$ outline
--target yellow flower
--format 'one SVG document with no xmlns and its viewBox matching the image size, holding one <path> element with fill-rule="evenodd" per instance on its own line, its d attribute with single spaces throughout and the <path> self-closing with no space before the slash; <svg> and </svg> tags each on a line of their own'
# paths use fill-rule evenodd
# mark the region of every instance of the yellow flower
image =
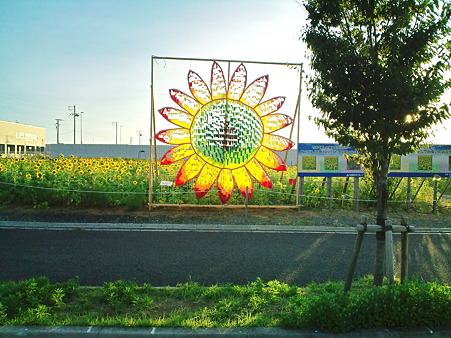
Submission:
<svg viewBox="0 0 451 338">
<path fill-rule="evenodd" d="M 318 189 L 317 187 L 315 190 L 315 193 L 319 193 L 320 191 L 319 187 Z"/>
<path fill-rule="evenodd" d="M 117 178 L 118 180 L 122 180 L 122 176 L 120 175 L 118 175 Z"/>
<path fill-rule="evenodd" d="M 42 179 L 44 176 L 45 175 L 41 172 L 37 172 L 36 175 L 37 178 Z"/>
<path fill-rule="evenodd" d="M 132 185 L 137 185 L 138 183 L 136 180 L 132 182 L 134 184 Z"/>
<path fill-rule="evenodd" d="M 84 173 L 84 171 L 80 170 L 78 173 L 81 175 L 85 174 Z"/>
<path fill-rule="evenodd" d="M 28 179 L 31 179 L 31 175 L 30 174 L 26 174 L 26 176 L 24 176 Z"/>
</svg>

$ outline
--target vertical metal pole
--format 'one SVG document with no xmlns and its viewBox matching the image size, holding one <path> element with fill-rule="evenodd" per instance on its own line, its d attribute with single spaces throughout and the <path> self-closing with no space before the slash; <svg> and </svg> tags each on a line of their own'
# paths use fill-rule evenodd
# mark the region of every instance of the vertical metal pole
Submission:
<svg viewBox="0 0 451 338">
<path fill-rule="evenodd" d="M 433 179 L 434 183 L 433 188 L 434 186 L 433 195 L 433 214 L 437 214 L 437 192 L 438 180 L 435 178 Z"/>
<path fill-rule="evenodd" d="M 304 193 L 304 182 L 305 178 L 304 177 L 300 177 L 299 184 L 299 199 L 298 210 L 301 210 L 302 206 L 302 202 Z"/>
<path fill-rule="evenodd" d="M 82 126 L 82 117 L 84 113 L 85 112 L 81 112 L 80 115 L 80 144 L 83 144 L 82 135 L 83 137 Z"/>
<path fill-rule="evenodd" d="M 299 211 L 299 199 L 300 183 L 300 178 L 298 175 L 296 178 L 296 206 L 298 209 Z"/>
<path fill-rule="evenodd" d="M 74 104 L 73 109 L 74 107 L 73 111 L 74 109 L 73 115 L 74 113 L 74 144 L 76 144 L 76 108 Z"/>
<path fill-rule="evenodd" d="M 154 117 L 153 82 L 153 69 L 154 57 L 152 54 L 151 61 L 151 78 L 150 91 L 151 101 L 150 114 L 151 112 L 150 121 L 150 135 L 149 158 L 149 187 L 148 204 L 149 210 L 151 210 L 153 201 L 152 199 L 153 195 L 153 149 L 152 149 L 154 142 L 153 129 L 154 121 Z"/>
<path fill-rule="evenodd" d="M 409 177 L 407 177 L 406 200 L 406 210 L 408 214 L 410 212 L 411 200 L 411 178 Z"/>
<path fill-rule="evenodd" d="M 354 190 L 353 194 L 354 200 L 354 207 L 356 212 L 360 211 L 359 210 L 359 177 L 354 177 Z"/>
<path fill-rule="evenodd" d="M 248 205 L 249 203 L 248 186 L 246 186 L 245 191 L 245 224 L 247 224 L 248 218 Z"/>
<path fill-rule="evenodd" d="M 327 177 L 327 190 L 328 204 L 328 208 L 330 212 L 332 209 L 332 177 Z"/>
</svg>

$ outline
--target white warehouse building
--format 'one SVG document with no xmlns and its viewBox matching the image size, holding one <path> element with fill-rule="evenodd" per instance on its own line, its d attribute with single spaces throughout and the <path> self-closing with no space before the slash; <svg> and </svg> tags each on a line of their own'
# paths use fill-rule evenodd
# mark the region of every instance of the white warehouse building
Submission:
<svg viewBox="0 0 451 338">
<path fill-rule="evenodd" d="M 46 129 L 44 128 L 11 122 L 0 121 L 0 155 L 5 155 L 9 157 L 16 157 L 32 155 L 40 155 L 45 153 L 46 137 Z"/>
</svg>

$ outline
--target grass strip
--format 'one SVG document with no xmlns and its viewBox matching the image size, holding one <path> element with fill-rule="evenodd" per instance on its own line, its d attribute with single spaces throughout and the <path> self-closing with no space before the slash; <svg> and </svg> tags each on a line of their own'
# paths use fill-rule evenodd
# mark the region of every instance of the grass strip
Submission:
<svg viewBox="0 0 451 338">
<path fill-rule="evenodd" d="M 219 327 L 280 327 L 303 328 L 313 327 L 338 332 L 345 332 L 360 328 L 387 327 L 410 329 L 422 326 L 435 327 L 451 327 L 451 286 L 436 283 L 427 283 L 414 279 L 404 284 L 385 284 L 381 287 L 372 286 L 372 276 L 367 276 L 355 282 L 350 292 L 343 293 L 343 282 L 314 283 L 302 288 L 275 281 L 264 282 L 260 279 L 243 286 L 228 284 L 223 285 L 203 286 L 193 282 L 178 285 L 174 287 L 158 288 L 148 284 L 140 285 L 130 281 L 107 282 L 101 287 L 81 287 L 76 279 L 63 283 L 51 283 L 47 277 L 34 278 L 23 281 L 0 282 L 0 325 L 109 326 L 136 327 L 184 327 L 188 328 Z"/>
</svg>

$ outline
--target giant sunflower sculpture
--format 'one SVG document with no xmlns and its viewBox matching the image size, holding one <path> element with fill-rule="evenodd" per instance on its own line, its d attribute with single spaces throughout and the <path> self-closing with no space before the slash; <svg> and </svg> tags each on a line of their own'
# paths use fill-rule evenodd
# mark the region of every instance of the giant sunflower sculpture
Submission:
<svg viewBox="0 0 451 338">
<path fill-rule="evenodd" d="M 176 177 L 175 184 L 180 186 L 195 178 L 194 190 L 197 198 L 202 198 L 216 182 L 220 200 L 224 205 L 231 198 L 235 184 L 244 197 L 248 187 L 248 198 L 253 197 L 253 178 L 264 187 L 272 188 L 272 182 L 266 170 L 286 171 L 286 166 L 282 159 L 273 151 L 284 151 L 290 149 L 294 144 L 291 140 L 273 133 L 291 124 L 293 120 L 288 116 L 277 112 L 284 103 L 285 97 L 275 97 L 262 102 L 268 83 L 268 75 L 262 76 L 246 87 L 247 71 L 243 64 L 238 65 L 228 85 L 220 65 L 214 61 L 212 66 L 210 87 L 196 72 L 188 71 L 188 82 L 192 97 L 176 89 L 170 89 L 170 97 L 181 109 L 169 107 L 160 109 L 159 113 L 166 119 L 180 128 L 162 130 L 154 136 L 162 142 L 176 146 L 167 152 L 161 159 L 161 165 L 168 165 L 186 158 Z"/>
</svg>

